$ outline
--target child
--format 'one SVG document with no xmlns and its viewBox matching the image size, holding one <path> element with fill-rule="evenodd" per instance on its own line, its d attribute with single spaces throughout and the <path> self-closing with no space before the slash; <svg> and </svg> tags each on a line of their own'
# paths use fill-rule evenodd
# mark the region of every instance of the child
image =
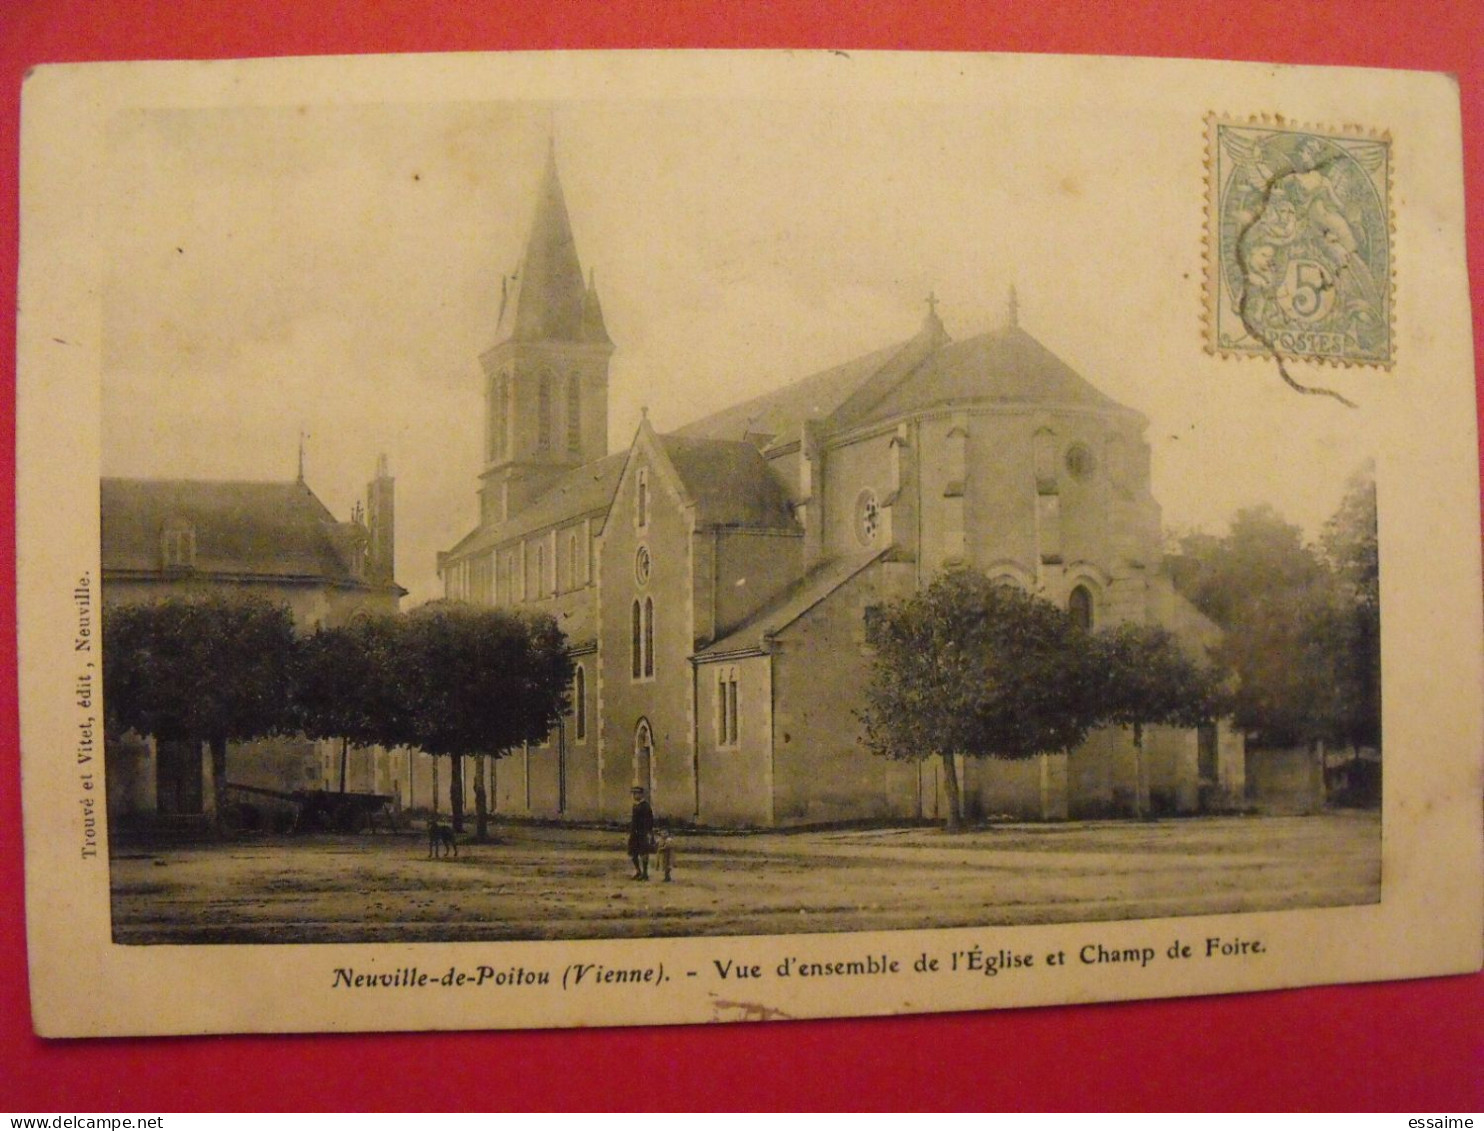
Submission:
<svg viewBox="0 0 1484 1131">
<path fill-rule="evenodd" d="M 674 856 L 674 849 L 671 835 L 667 829 L 662 828 L 657 830 L 654 842 L 656 858 L 656 862 L 663 873 L 663 879 L 666 883 L 671 881 Z"/>
</svg>

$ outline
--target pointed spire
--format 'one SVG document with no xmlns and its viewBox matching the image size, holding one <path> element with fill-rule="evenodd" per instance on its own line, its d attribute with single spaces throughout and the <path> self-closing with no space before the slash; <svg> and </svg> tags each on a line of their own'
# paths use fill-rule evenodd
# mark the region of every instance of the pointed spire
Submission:
<svg viewBox="0 0 1484 1131">
<path fill-rule="evenodd" d="M 608 335 L 595 283 L 595 273 L 590 267 L 587 287 L 583 300 L 582 323 L 582 340 L 591 342 L 611 343 L 611 339 Z"/>
<path fill-rule="evenodd" d="M 1016 288 L 1013 283 L 1009 287 L 1007 303 L 1007 328 L 1013 330 L 1019 327 L 1018 315 L 1018 300 Z"/>
<path fill-rule="evenodd" d="M 301 485 L 305 483 L 305 447 L 306 433 L 301 429 L 299 433 L 297 481 Z"/>
<path fill-rule="evenodd" d="M 584 318 L 589 288 L 585 286 L 556 162 L 554 135 L 549 133 L 547 159 L 524 255 L 515 274 L 515 287 L 502 283 L 502 336 L 521 340 L 584 341 Z"/>
</svg>

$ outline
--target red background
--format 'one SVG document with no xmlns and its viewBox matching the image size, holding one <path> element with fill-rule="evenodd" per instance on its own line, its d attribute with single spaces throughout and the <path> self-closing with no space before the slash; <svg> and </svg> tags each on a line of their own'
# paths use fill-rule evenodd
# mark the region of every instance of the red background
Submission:
<svg viewBox="0 0 1484 1131">
<path fill-rule="evenodd" d="M 1175 1001 L 874 1020 L 567 1032 L 373 1035 L 43 1042 L 30 1032 L 26 976 L 15 684 L 0 685 L 0 1111 L 576 1109 L 1333 1109 L 1454 1112 L 1484 1108 L 1484 976 Z M 462 50 L 671 47 L 894 49 L 1101 53 L 1246 59 L 1452 71 L 1461 83 L 1471 275 L 1484 278 L 1484 4 L 1363 0 L 1106 3 L 1046 0 L 1038 4 L 961 0 L 790 3 L 735 0 L 436 0 L 423 4 L 370 0 L 74 0 L 0 1 L 0 185 L 0 307 L 11 309 L 15 295 L 19 90 L 26 67 L 42 62 Z M 0 623 L 14 625 L 13 495 L 0 497 Z M 0 319 L 0 404 L 14 404 L 14 321 Z M 13 484 L 14 435 L 0 430 L 0 479 Z M 1479 302 L 1474 303 L 1474 337 L 1484 328 Z"/>
</svg>

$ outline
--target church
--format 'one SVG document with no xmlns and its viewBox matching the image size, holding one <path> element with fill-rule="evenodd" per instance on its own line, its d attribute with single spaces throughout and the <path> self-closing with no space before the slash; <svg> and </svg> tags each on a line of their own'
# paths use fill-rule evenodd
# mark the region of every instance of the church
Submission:
<svg viewBox="0 0 1484 1131">
<path fill-rule="evenodd" d="M 592 278 L 583 276 L 554 155 L 548 157 L 523 258 L 503 286 L 495 344 L 481 357 L 485 402 L 478 526 L 437 560 L 446 598 L 552 613 L 568 636 L 576 666 L 570 713 L 547 739 L 495 761 L 494 808 L 511 816 L 573 820 L 626 819 L 633 784 L 647 787 L 661 821 L 736 828 L 943 817 L 947 803 L 939 761 L 892 762 L 867 751 L 855 713 L 870 669 L 869 622 L 885 604 L 928 584 L 940 571 L 965 564 L 1057 603 L 1086 626 L 1152 622 L 1169 628 L 1194 655 L 1219 639 L 1219 631 L 1175 591 L 1162 570 L 1160 507 L 1151 494 L 1146 418 L 1102 393 L 1017 325 L 1013 294 L 1004 328 L 956 342 L 946 332 L 932 299 L 913 336 L 662 435 L 645 418 L 624 450 L 609 454 L 607 401 L 612 342 Z M 1018 762 L 968 758 L 957 764 L 967 818 L 1055 819 L 1199 811 L 1232 805 L 1243 793 L 1243 739 L 1225 725 L 1196 728 L 1104 729 L 1072 753 Z"/>
</svg>

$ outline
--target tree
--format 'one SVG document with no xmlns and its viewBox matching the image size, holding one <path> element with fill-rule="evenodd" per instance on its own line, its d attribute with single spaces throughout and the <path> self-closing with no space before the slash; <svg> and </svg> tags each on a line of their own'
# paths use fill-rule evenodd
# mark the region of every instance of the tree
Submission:
<svg viewBox="0 0 1484 1131">
<path fill-rule="evenodd" d="M 1234 721 L 1260 745 L 1277 746 L 1317 742 L 1331 730 L 1333 714 L 1333 577 L 1320 556 L 1304 542 L 1300 528 L 1283 520 L 1270 506 L 1240 510 L 1225 538 L 1196 533 L 1180 540 L 1179 553 L 1169 563 L 1175 586 L 1226 633 L 1214 656 L 1220 666 L 1236 679 L 1232 703 Z"/>
<path fill-rule="evenodd" d="M 563 635 L 550 615 L 517 613 L 439 600 L 412 612 L 407 619 L 405 657 L 413 688 L 410 724 L 414 744 L 431 754 L 451 757 L 450 807 L 455 830 L 463 829 L 462 759 L 467 756 L 501 756 L 520 743 L 543 740 L 567 708 L 567 694 L 574 670 Z M 481 775 L 476 793 L 478 836 L 487 835 L 488 808 Z"/>
<path fill-rule="evenodd" d="M 1133 625 L 1105 633 L 1086 633 L 1062 610 L 1044 600 L 990 580 L 976 571 L 961 569 L 940 576 L 929 587 L 887 607 L 872 634 L 875 657 L 862 718 L 867 746 L 882 756 L 912 761 L 941 755 L 949 799 L 947 823 L 951 831 L 960 825 L 961 801 L 953 754 L 1016 760 L 1073 750 L 1098 725 L 1194 724 L 1213 717 L 1219 705 L 1216 673 L 1184 656 L 1172 636 L 1161 629 Z"/>
<path fill-rule="evenodd" d="M 1143 727 L 1157 724 L 1196 727 L 1212 720 L 1225 711 L 1228 699 L 1218 672 L 1210 665 L 1188 657 L 1170 631 L 1154 625 L 1125 624 L 1097 633 L 1092 638 L 1096 714 L 1101 724 L 1128 726 L 1133 730 L 1136 780 L 1135 799 L 1136 816 L 1143 816 L 1142 805 L 1146 791 L 1143 752 Z"/>
<path fill-rule="evenodd" d="M 300 643 L 294 669 L 293 692 L 295 723 L 309 738 L 341 740 L 340 791 L 346 790 L 347 746 L 397 746 L 411 743 L 411 692 L 406 675 L 404 618 L 385 616 L 358 617 L 345 626 L 318 629 Z"/>
<path fill-rule="evenodd" d="M 295 643 L 293 617 L 287 608 L 251 597 L 213 596 L 196 599 L 173 598 L 156 604 L 105 607 L 103 622 L 104 688 L 109 726 L 117 733 L 128 729 L 161 740 L 210 745 L 211 780 L 220 820 L 220 801 L 225 784 L 227 743 L 263 737 L 290 728 L 290 683 Z"/>
<path fill-rule="evenodd" d="M 948 793 L 948 829 L 959 827 L 962 804 L 953 756 L 1020 758 L 1069 749 L 1080 743 L 1097 720 L 1089 687 L 1088 652 L 1073 646 L 1078 631 L 1062 611 L 1011 586 L 997 585 L 975 570 L 955 570 L 938 577 L 929 587 L 886 607 L 870 638 L 876 652 L 861 714 L 867 747 L 885 757 L 919 761 L 940 754 Z"/>
<path fill-rule="evenodd" d="M 1350 476 L 1341 504 L 1321 532 L 1320 545 L 1336 582 L 1335 618 L 1336 686 L 1334 730 L 1336 738 L 1353 746 L 1381 747 L 1381 674 L 1379 564 L 1377 506 L 1374 461 L 1369 461 Z"/>
</svg>

